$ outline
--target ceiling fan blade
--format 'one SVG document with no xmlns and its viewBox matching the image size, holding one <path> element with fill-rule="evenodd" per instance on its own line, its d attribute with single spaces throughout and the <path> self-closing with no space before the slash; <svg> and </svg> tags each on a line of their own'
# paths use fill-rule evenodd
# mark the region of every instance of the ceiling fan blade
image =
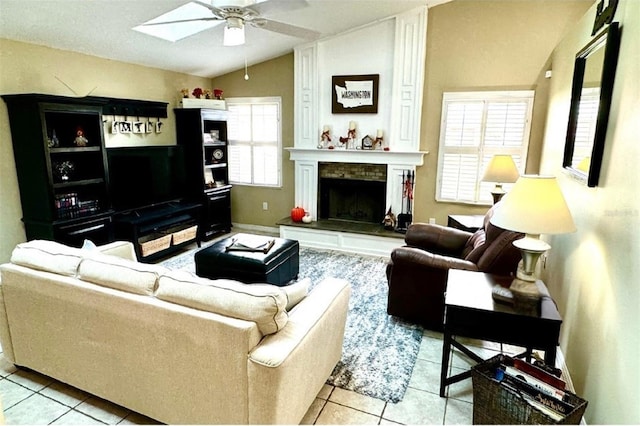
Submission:
<svg viewBox="0 0 640 426">
<path fill-rule="evenodd" d="M 219 21 L 223 20 L 223 19 L 216 17 L 207 17 L 203 18 L 197 18 L 180 20 L 166 21 L 160 22 L 146 23 L 141 25 L 144 26 L 149 26 L 164 25 L 168 24 L 185 23 L 189 22 L 208 21 Z"/>
<path fill-rule="evenodd" d="M 221 17 L 222 10 L 206 2 L 198 0 L 191 0 L 192 3 L 195 3 L 200 5 L 208 9 L 213 12 L 215 16 Z"/>
<path fill-rule="evenodd" d="M 250 22 L 253 26 L 270 31 L 305 39 L 310 40 L 318 39 L 321 35 L 319 32 L 292 25 L 279 22 L 267 19 L 258 19 Z"/>
<path fill-rule="evenodd" d="M 263 2 L 262 2 L 251 5 L 250 8 L 255 11 L 262 16 L 284 12 L 290 12 L 302 8 L 309 6 L 306 0 L 268 0 Z"/>
</svg>

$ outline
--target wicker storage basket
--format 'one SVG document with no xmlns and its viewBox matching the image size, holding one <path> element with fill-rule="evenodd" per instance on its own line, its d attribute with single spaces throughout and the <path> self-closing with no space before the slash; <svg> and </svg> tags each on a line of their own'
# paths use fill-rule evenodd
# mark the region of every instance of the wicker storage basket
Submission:
<svg viewBox="0 0 640 426">
<path fill-rule="evenodd" d="M 197 225 L 193 225 L 188 227 L 181 226 L 168 229 L 165 233 L 170 234 L 172 239 L 171 244 L 176 245 L 195 239 L 196 237 L 198 227 Z"/>
<path fill-rule="evenodd" d="M 169 248 L 171 243 L 171 235 L 155 234 L 151 234 L 141 238 L 137 241 L 140 245 L 141 253 L 143 257 L 148 256 L 163 250 Z"/>
<path fill-rule="evenodd" d="M 498 365 L 510 359 L 504 355 L 498 355 L 472 368 L 473 396 L 473 424 L 579 424 L 587 406 L 587 402 L 576 395 L 567 391 L 567 402 L 574 406 L 573 410 L 560 420 L 556 420 L 529 404 L 521 394 L 501 384 L 493 376 Z"/>
</svg>

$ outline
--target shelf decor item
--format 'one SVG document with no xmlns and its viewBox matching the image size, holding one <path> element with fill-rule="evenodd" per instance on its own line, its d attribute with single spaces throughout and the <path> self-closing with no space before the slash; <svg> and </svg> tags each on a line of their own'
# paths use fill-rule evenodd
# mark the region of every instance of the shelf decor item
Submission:
<svg viewBox="0 0 640 426">
<path fill-rule="evenodd" d="M 371 75 L 352 75 L 332 76 L 332 86 L 331 90 L 332 96 L 332 113 L 378 113 L 378 96 L 379 74 L 373 74 Z"/>
<path fill-rule="evenodd" d="M 75 166 L 73 162 L 67 160 L 60 162 L 54 164 L 54 169 L 56 176 L 61 182 L 66 182 L 70 180 L 71 175 L 75 169 Z"/>
<path fill-rule="evenodd" d="M 76 131 L 76 137 L 74 140 L 74 145 L 78 147 L 86 147 L 88 144 L 88 139 L 86 138 L 84 134 L 84 130 L 80 127 L 78 127 Z"/>
</svg>

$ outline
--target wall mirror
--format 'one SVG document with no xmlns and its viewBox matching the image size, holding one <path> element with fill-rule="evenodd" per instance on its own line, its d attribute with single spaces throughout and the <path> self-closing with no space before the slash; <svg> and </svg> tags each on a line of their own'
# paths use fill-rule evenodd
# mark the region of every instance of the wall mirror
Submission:
<svg viewBox="0 0 640 426">
<path fill-rule="evenodd" d="M 598 183 L 601 166 L 616 68 L 620 41 L 620 31 L 618 23 L 614 22 L 599 34 L 576 55 L 572 88 L 571 102 L 567 134 L 564 153 L 563 166 L 568 172 L 591 187 L 596 187 Z"/>
</svg>

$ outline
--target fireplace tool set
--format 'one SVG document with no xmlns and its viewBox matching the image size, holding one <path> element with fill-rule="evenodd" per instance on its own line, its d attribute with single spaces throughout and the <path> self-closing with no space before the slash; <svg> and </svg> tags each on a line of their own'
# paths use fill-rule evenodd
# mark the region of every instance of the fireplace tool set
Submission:
<svg viewBox="0 0 640 426">
<path fill-rule="evenodd" d="M 402 195 L 403 201 L 402 208 L 406 208 L 406 212 L 398 213 L 396 231 L 402 233 L 406 233 L 408 227 L 412 222 L 412 213 L 413 191 L 415 180 L 415 172 L 410 170 L 405 173 L 403 170 L 402 185 Z"/>
</svg>

